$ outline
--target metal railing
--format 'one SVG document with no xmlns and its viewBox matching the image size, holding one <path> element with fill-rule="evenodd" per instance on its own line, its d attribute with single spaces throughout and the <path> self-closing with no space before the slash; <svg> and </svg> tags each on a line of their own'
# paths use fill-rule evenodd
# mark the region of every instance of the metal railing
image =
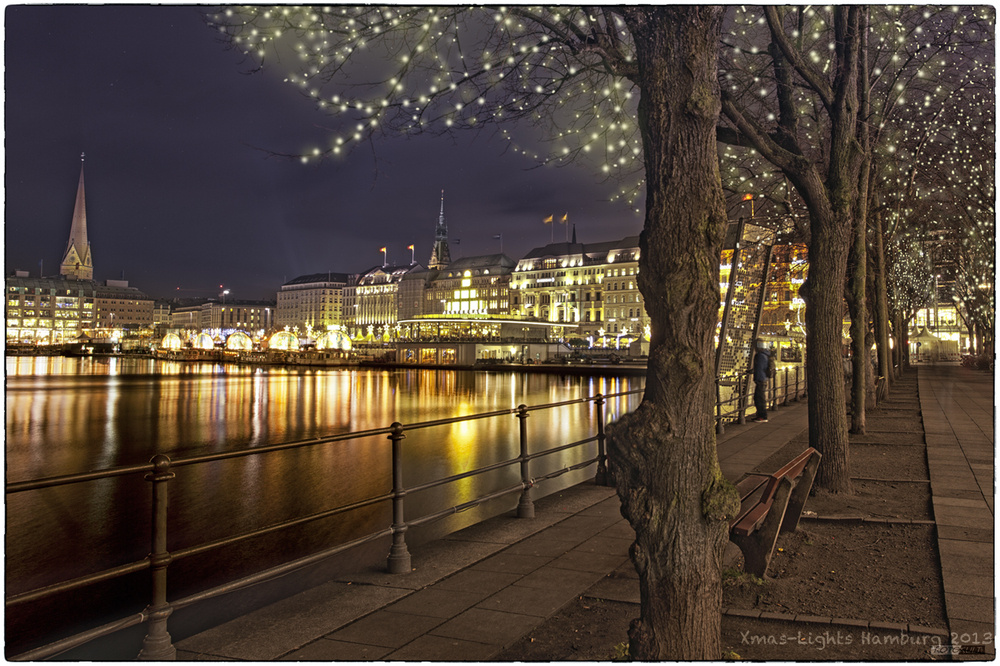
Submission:
<svg viewBox="0 0 1000 666">
<path fill-rule="evenodd" d="M 768 383 L 766 394 L 767 404 L 771 409 L 799 401 L 807 392 L 806 372 L 804 366 L 794 365 L 779 369 Z M 722 384 L 717 380 L 716 423 L 717 434 L 723 434 L 726 422 L 745 424 L 747 408 L 752 407 L 752 376 L 746 375 L 735 380 L 736 391 L 732 391 L 729 398 L 722 400 L 721 395 Z M 731 387 L 735 384 L 726 384 Z"/>
<path fill-rule="evenodd" d="M 7 495 L 104 479 L 142 474 L 151 487 L 152 519 L 150 554 L 143 559 L 7 597 L 5 602 L 8 615 L 12 608 L 146 570 L 150 572 L 149 604 L 141 612 L 9 658 L 13 660 L 38 660 L 52 657 L 137 624 L 146 624 L 146 632 L 138 658 L 146 660 L 175 660 L 176 652 L 167 629 L 168 618 L 176 610 L 287 574 L 366 543 L 391 536 L 391 544 L 386 563 L 388 572 L 399 574 L 411 572 L 406 533 L 409 527 L 425 524 L 511 494 L 520 493 L 516 511 L 519 518 L 534 517 L 532 490 L 538 483 L 597 463 L 595 482 L 606 485 L 608 480 L 604 406 L 607 399 L 642 394 L 642 389 L 529 407 L 523 404 L 511 409 L 405 425 L 396 422 L 388 427 L 348 433 L 328 437 L 257 447 L 252 449 L 171 459 L 159 453 L 148 463 L 11 483 L 6 486 Z M 348 504 L 269 525 L 248 532 L 169 551 L 167 545 L 167 510 L 170 482 L 182 467 L 249 457 L 386 434 L 391 443 L 392 491 Z M 381 503 L 392 503 L 391 524 L 360 537 L 216 587 L 168 602 L 167 572 L 173 562 L 283 530 Z M 403 484 L 403 440 L 408 432 L 464 422 L 512 415 L 519 419 L 519 454 L 514 458 L 409 487 Z M 405 502 L 408 495 L 518 464 L 521 481 L 466 502 L 411 520 L 405 520 Z M 529 451 L 527 420 L 531 412 L 592 403 L 596 412 L 596 433 L 585 439 L 534 452 Z M 539 476 L 532 476 L 533 460 L 591 443 L 597 443 L 597 456 Z"/>
</svg>

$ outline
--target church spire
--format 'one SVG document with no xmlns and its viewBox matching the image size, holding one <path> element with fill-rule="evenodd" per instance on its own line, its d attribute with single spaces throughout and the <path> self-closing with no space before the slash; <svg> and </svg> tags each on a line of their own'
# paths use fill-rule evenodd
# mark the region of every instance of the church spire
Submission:
<svg viewBox="0 0 1000 666">
<path fill-rule="evenodd" d="M 448 232 L 444 215 L 444 190 L 441 191 L 441 205 L 439 217 L 435 233 L 435 240 L 430 261 L 428 265 L 429 269 L 440 269 L 451 263 L 450 254 L 447 240 Z"/>
<path fill-rule="evenodd" d="M 60 268 L 60 274 L 72 278 L 82 280 L 93 280 L 93 268 L 89 242 L 87 236 L 87 228 L 83 163 L 85 154 L 81 153 L 81 168 L 69 239 Z"/>
</svg>

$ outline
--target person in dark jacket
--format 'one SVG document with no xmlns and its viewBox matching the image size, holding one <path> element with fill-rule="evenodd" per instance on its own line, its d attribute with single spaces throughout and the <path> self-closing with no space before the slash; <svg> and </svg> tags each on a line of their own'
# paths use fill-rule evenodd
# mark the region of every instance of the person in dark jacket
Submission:
<svg viewBox="0 0 1000 666">
<path fill-rule="evenodd" d="M 758 340 L 752 366 L 752 372 L 755 385 L 754 394 L 754 404 L 756 408 L 756 415 L 752 420 L 756 422 L 767 422 L 766 388 L 770 375 L 770 367 L 772 363 L 769 351 L 764 342 Z"/>
</svg>

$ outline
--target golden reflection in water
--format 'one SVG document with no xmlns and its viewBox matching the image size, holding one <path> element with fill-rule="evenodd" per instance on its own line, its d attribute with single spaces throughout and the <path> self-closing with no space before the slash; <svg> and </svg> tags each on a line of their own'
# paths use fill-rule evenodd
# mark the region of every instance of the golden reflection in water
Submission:
<svg viewBox="0 0 1000 666">
<path fill-rule="evenodd" d="M 152 454 L 195 455 L 386 427 L 394 421 L 406 424 L 583 398 L 598 392 L 606 395 L 642 385 L 635 379 L 420 370 L 336 370 L 238 367 L 122 358 L 116 360 L 14 357 L 7 358 L 6 459 L 9 482 L 150 461 Z M 171 490 L 171 518 L 182 526 L 176 538 L 186 543 L 284 520 L 301 511 L 317 511 L 383 494 L 391 488 L 391 446 L 385 434 L 271 455 L 179 468 Z M 406 432 L 403 442 L 404 483 L 409 487 L 516 457 L 519 449 L 518 419 L 514 414 Z M 109 517 L 124 510 L 144 516 L 149 490 L 141 479 L 127 491 L 140 493 L 135 499 L 114 482 L 88 486 L 79 500 L 62 499 L 54 506 L 45 494 L 21 498 L 8 505 L 8 529 L 34 534 L 35 544 L 13 554 L 30 568 L 51 542 L 46 535 L 71 530 L 58 521 L 78 503 L 82 522 L 70 531 L 86 535 L 98 554 L 103 540 L 114 544 L 125 521 Z M 527 420 L 529 453 L 592 436 L 598 410 L 590 402 L 531 412 Z M 406 516 L 411 519 L 517 483 L 520 471 L 517 465 L 406 497 Z M 532 461 L 532 475 L 536 477 L 597 455 L 594 443 Z M 602 417 L 609 422 L 638 404 L 639 396 L 608 399 Z M 563 485 L 593 476 L 593 466 L 559 479 Z M 56 521 L 45 531 L 38 522 Z M 355 529 L 345 517 L 343 529 Z"/>
</svg>

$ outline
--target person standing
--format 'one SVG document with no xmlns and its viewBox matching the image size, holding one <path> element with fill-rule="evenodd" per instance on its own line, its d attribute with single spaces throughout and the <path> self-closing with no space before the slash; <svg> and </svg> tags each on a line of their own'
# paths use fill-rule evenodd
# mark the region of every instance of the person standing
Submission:
<svg viewBox="0 0 1000 666">
<path fill-rule="evenodd" d="M 766 390 L 769 379 L 773 373 L 773 362 L 768 349 L 763 341 L 757 341 L 756 350 L 752 364 L 752 372 L 755 385 L 754 394 L 754 403 L 756 410 L 756 415 L 752 420 L 756 422 L 768 422 L 767 411 Z"/>
</svg>

